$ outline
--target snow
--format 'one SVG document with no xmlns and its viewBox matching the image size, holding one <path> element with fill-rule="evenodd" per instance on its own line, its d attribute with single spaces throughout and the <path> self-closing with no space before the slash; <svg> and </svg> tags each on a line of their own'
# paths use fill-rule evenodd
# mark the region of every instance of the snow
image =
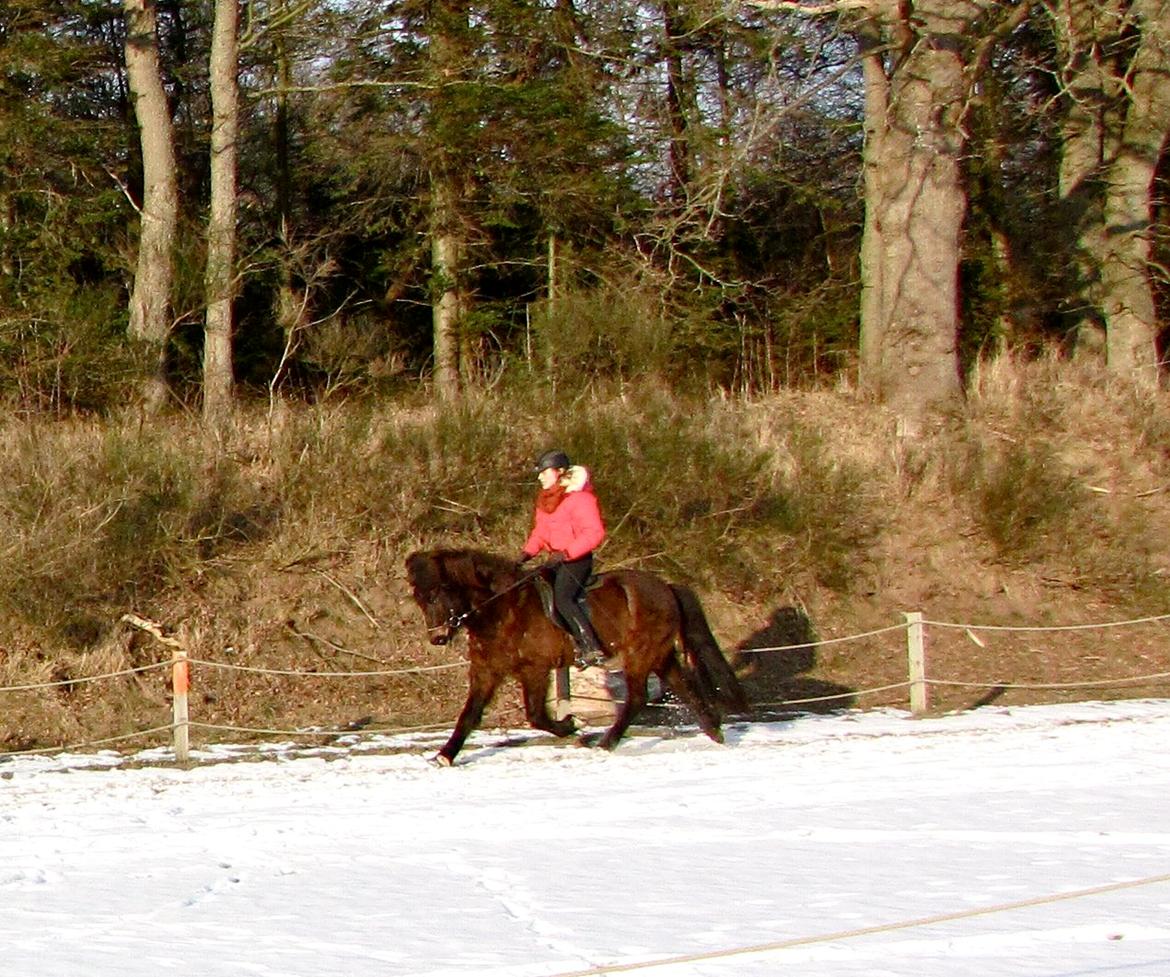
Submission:
<svg viewBox="0 0 1170 977">
<path fill-rule="evenodd" d="M 364 740 L 313 751 L 274 745 L 262 755 L 229 746 L 198 752 L 189 771 L 166 764 L 166 751 L 0 761 L 0 971 L 6 977 L 153 977 L 178 973 L 212 977 L 451 977 L 535 977 L 632 972 L 664 977 L 1012 977 L 1166 977 L 1170 972 L 1170 699 L 991 709 L 925 720 L 885 710 L 730 726 L 724 747 L 694 730 L 641 730 L 611 755 L 517 730 L 477 733 L 452 770 L 426 762 L 443 737 Z"/>
</svg>

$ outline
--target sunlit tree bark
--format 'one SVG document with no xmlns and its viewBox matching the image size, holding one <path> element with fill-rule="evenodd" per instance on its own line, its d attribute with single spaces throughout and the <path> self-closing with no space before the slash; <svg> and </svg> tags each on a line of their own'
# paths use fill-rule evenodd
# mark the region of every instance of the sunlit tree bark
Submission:
<svg viewBox="0 0 1170 977">
<path fill-rule="evenodd" d="M 166 348 L 171 329 L 171 293 L 174 275 L 173 252 L 175 244 L 178 213 L 178 192 L 172 124 L 160 69 L 154 0 L 123 0 L 127 29 L 125 52 L 127 73 L 140 135 L 143 170 L 143 188 L 137 262 L 130 302 L 128 331 L 131 338 L 145 343 L 155 367 L 144 385 L 143 398 L 149 410 L 158 410 L 167 396 L 165 369 Z"/>
<path fill-rule="evenodd" d="M 234 296 L 237 194 L 236 189 L 238 123 L 238 0 L 216 0 L 210 67 L 213 122 L 211 137 L 211 195 L 205 284 L 207 300 L 204 339 L 203 370 L 203 416 L 212 426 L 222 423 L 230 413 L 233 395 L 232 302 Z"/>
<path fill-rule="evenodd" d="M 1158 326 L 1150 269 L 1150 232 L 1154 219 L 1153 180 L 1170 127 L 1170 6 L 1169 0 L 1057 0 L 1047 3 L 1060 56 L 1060 74 L 1066 105 L 1062 126 L 1060 196 L 1075 236 L 1070 262 L 1076 273 L 1073 298 L 1074 324 L 1081 333 L 1095 325 L 1104 328 L 1108 370 L 1141 386 L 1154 386 L 1159 378 L 1156 344 Z"/>
</svg>

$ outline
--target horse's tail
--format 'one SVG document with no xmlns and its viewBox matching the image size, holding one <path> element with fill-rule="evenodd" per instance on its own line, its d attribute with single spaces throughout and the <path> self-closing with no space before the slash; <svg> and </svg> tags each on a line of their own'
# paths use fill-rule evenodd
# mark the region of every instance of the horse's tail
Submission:
<svg viewBox="0 0 1170 977">
<path fill-rule="evenodd" d="M 705 695 L 712 701 L 720 702 L 735 712 L 746 712 L 750 709 L 746 693 L 714 637 L 698 597 L 689 587 L 673 583 L 669 585 L 676 596 L 681 616 L 681 640 L 682 648 Z"/>
</svg>

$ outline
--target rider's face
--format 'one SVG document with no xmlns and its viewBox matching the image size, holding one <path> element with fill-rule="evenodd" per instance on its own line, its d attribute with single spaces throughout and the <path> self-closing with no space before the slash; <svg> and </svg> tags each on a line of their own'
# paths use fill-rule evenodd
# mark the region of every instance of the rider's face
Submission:
<svg viewBox="0 0 1170 977">
<path fill-rule="evenodd" d="M 552 487 L 558 479 L 560 473 L 558 469 L 554 468 L 544 468 L 538 475 L 539 482 L 542 488 L 546 490 Z"/>
</svg>

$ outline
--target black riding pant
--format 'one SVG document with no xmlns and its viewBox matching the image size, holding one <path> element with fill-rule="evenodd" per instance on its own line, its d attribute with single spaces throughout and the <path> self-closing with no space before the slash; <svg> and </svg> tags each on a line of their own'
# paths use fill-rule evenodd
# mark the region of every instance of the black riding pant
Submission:
<svg viewBox="0 0 1170 977">
<path fill-rule="evenodd" d="M 584 605 L 584 587 L 593 570 L 593 555 L 591 553 L 577 559 L 563 562 L 557 566 L 553 586 L 555 608 L 574 633 L 582 632 L 591 626 L 587 611 Z"/>
</svg>

